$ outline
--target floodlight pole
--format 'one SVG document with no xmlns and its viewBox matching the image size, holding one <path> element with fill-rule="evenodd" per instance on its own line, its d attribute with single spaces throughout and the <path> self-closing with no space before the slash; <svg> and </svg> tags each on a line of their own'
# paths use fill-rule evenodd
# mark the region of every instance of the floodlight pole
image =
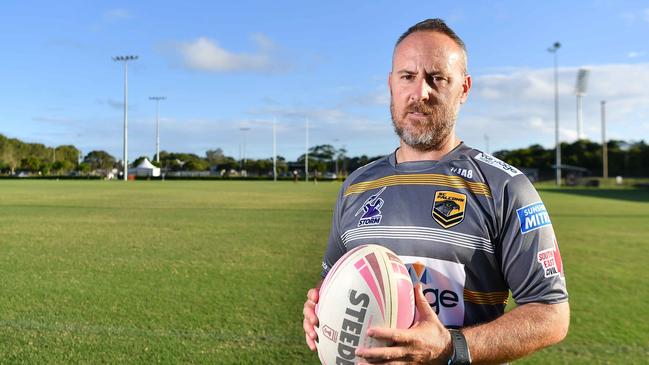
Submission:
<svg viewBox="0 0 649 365">
<path fill-rule="evenodd" d="M 246 132 L 250 130 L 250 128 L 248 127 L 240 127 L 241 132 L 242 130 L 243 136 L 243 141 L 242 156 L 241 161 L 242 159 L 242 166 L 241 168 L 242 172 L 245 168 L 246 158 Z"/>
<path fill-rule="evenodd" d="M 160 143 L 159 132 L 159 104 L 160 100 L 166 100 L 166 96 L 156 96 L 152 97 L 149 97 L 150 100 L 155 100 L 156 102 L 156 161 L 159 165 L 159 154 L 160 152 L 159 147 Z"/>
<path fill-rule="evenodd" d="M 305 149 L 305 181 L 309 182 L 308 181 L 309 179 L 309 173 L 308 160 L 309 154 L 308 156 L 309 144 L 309 121 L 310 120 L 306 119 L 306 128 Z"/>
<path fill-rule="evenodd" d="M 548 52 L 552 53 L 554 56 L 554 98 L 555 120 L 555 134 L 556 156 L 556 182 L 557 186 L 561 186 L 561 150 L 559 132 L 559 106 L 558 83 L 558 61 L 557 52 L 561 45 L 559 42 L 555 42 L 552 47 L 548 48 Z"/>
<path fill-rule="evenodd" d="M 277 120 L 273 119 L 272 129 L 273 133 L 273 181 L 277 182 L 277 160 L 276 139 L 276 121 Z"/>
<path fill-rule="evenodd" d="M 129 55 L 125 56 L 121 56 L 113 57 L 113 60 L 117 62 L 124 62 L 124 126 L 123 149 L 123 180 L 126 181 L 128 180 L 128 62 L 133 61 L 138 59 L 138 55 Z"/>
<path fill-rule="evenodd" d="M 339 174 L 338 167 L 339 154 L 336 154 L 334 164 L 334 168 L 335 168 L 334 172 L 336 175 L 337 178 Z M 339 141 L 338 137 L 333 139 L 334 145 L 336 145 L 337 145 Z M 338 152 L 335 148 L 335 146 L 334 147 L 334 151 L 337 152 Z"/>
<path fill-rule="evenodd" d="M 603 167 L 603 178 L 608 178 L 608 154 L 607 150 L 606 131 L 606 101 L 601 101 L 601 119 L 602 141 L 602 145 Z"/>
</svg>

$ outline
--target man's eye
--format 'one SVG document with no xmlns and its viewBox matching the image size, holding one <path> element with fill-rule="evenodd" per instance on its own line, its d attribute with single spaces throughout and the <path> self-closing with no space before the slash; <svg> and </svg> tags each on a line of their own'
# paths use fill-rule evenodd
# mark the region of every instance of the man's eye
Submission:
<svg viewBox="0 0 649 365">
<path fill-rule="evenodd" d="M 401 79 L 404 80 L 413 80 L 414 78 L 414 76 L 413 75 L 405 74 L 401 76 Z"/>
<path fill-rule="evenodd" d="M 438 83 L 442 82 L 446 82 L 449 80 L 445 77 L 441 76 L 433 76 L 433 78 L 434 82 Z"/>
</svg>

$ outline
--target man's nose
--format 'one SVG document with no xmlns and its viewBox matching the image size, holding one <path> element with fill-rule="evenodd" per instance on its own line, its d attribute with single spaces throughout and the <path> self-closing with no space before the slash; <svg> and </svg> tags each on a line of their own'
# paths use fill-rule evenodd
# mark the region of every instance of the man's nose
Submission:
<svg viewBox="0 0 649 365">
<path fill-rule="evenodd" d="M 424 101 L 428 100 L 432 91 L 432 87 L 429 84 L 427 79 L 426 81 L 426 78 L 420 78 L 417 83 L 416 81 L 414 95 L 416 99 L 416 100 L 423 101 Z"/>
</svg>

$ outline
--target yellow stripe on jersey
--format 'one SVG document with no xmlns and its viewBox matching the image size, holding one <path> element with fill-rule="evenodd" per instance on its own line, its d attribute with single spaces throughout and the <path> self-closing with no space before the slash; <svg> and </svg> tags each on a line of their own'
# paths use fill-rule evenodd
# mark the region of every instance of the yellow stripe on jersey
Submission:
<svg viewBox="0 0 649 365">
<path fill-rule="evenodd" d="M 491 197 L 491 192 L 488 186 L 484 183 L 472 182 L 466 180 L 458 176 L 452 176 L 440 174 L 409 174 L 405 175 L 390 175 L 374 180 L 362 182 L 350 185 L 345 192 L 343 196 L 348 196 L 352 194 L 358 194 L 370 190 L 387 186 L 404 185 L 434 185 L 462 189 L 466 189 L 476 194 Z"/>
<path fill-rule="evenodd" d="M 499 292 L 480 292 L 464 289 L 464 300 L 472 303 L 486 305 L 491 305 L 508 304 L 509 291 Z"/>
</svg>

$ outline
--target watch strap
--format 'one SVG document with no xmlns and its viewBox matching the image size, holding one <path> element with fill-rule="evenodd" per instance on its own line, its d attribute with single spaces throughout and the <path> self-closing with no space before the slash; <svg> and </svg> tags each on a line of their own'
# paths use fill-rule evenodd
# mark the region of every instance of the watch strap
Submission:
<svg viewBox="0 0 649 365">
<path fill-rule="evenodd" d="M 471 364 L 471 358 L 467 342 L 465 337 L 461 331 L 453 329 L 449 329 L 450 334 L 453 348 L 453 353 L 451 357 L 448 362 L 448 365 L 467 365 Z"/>
</svg>

